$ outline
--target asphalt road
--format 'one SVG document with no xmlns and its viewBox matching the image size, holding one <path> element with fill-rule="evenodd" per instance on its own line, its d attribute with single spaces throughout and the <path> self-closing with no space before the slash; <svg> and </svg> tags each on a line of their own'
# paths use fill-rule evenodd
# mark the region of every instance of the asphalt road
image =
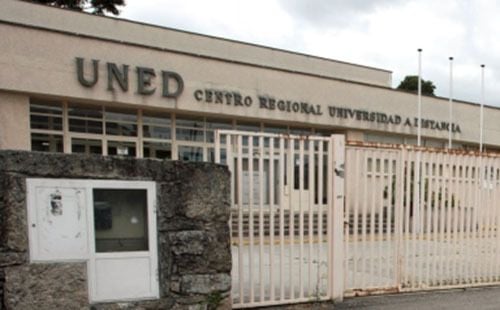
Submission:
<svg viewBox="0 0 500 310">
<path fill-rule="evenodd" d="M 472 310 L 500 310 L 500 286 L 496 287 L 490 287 L 448 290 L 427 292 L 410 293 L 349 298 L 340 303 L 318 303 L 262 308 L 268 310 L 273 309 L 280 310 L 284 309 L 291 310 L 327 309 L 342 310 L 352 309 L 369 310 Z"/>
<path fill-rule="evenodd" d="M 487 287 L 483 288 L 473 288 L 448 290 L 429 292 L 409 293 L 393 295 L 385 295 L 353 298 L 347 299 L 340 304 L 330 305 L 331 309 L 352 309 L 389 310 L 404 309 L 406 310 L 419 309 L 431 310 L 436 309 L 444 310 L 448 309 L 453 310 L 467 310 L 471 309 L 486 310 L 496 310 L 500 309 L 500 287 Z"/>
</svg>

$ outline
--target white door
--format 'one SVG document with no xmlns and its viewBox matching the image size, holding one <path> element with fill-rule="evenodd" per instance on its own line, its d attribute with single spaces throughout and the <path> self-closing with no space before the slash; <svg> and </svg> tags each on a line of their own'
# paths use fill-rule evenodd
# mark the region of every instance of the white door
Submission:
<svg viewBox="0 0 500 310">
<path fill-rule="evenodd" d="M 93 184 L 92 197 L 92 205 L 93 227 L 91 235 L 92 241 L 91 247 L 92 253 L 89 263 L 89 277 L 90 299 L 94 302 L 125 300 L 150 299 L 159 298 L 156 229 L 155 194 L 155 182 L 118 182 L 100 181 Z"/>
</svg>

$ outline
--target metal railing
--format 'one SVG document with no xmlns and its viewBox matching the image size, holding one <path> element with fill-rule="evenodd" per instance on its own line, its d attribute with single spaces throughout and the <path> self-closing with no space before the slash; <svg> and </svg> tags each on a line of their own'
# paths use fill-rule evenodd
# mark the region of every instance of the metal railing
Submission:
<svg viewBox="0 0 500 310">
<path fill-rule="evenodd" d="M 498 232 L 500 221 L 500 158 L 493 156 L 481 156 L 477 154 L 401 147 L 397 148 L 365 147 L 359 145 L 346 147 L 347 166 L 346 191 L 346 218 L 351 229 L 345 231 L 345 279 L 346 295 L 357 295 L 388 291 L 406 291 L 487 285 L 500 283 L 500 236 Z M 379 226 L 375 231 L 368 227 Z M 394 229 L 383 229 L 391 225 Z"/>
<path fill-rule="evenodd" d="M 334 148 L 335 139 L 331 137 L 311 137 L 221 130 L 216 132 L 215 143 L 215 152 L 216 162 L 223 162 L 227 164 L 231 173 L 232 241 L 233 265 L 233 307 L 240 308 L 322 300 L 342 296 L 343 288 L 338 285 L 343 277 L 334 270 L 336 266 L 341 269 L 343 259 L 340 253 L 333 257 L 333 244 L 342 244 L 342 227 L 336 233 L 333 229 L 335 219 L 343 219 L 342 213 L 334 218 L 334 169 L 335 161 Z M 343 211 L 343 201 L 337 209 Z"/>
</svg>

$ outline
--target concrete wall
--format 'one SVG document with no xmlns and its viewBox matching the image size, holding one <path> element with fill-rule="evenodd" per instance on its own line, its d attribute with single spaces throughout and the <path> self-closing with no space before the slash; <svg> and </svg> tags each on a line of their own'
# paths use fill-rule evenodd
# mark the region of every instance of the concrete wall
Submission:
<svg viewBox="0 0 500 310">
<path fill-rule="evenodd" d="M 3 0 L 0 20 L 73 33 L 85 36 L 95 37 L 137 45 L 142 45 L 175 52 L 195 55 L 208 58 L 227 60 L 231 62 L 240 62 L 252 65 L 265 66 L 292 71 L 313 74 L 391 87 L 391 75 L 390 71 L 307 55 L 271 48 L 182 31 L 111 18 L 104 18 L 90 15 L 51 8 L 44 6 L 39 6 L 15 0 Z"/>
<path fill-rule="evenodd" d="M 193 163 L 111 157 L 72 155 L 14 151 L 0 151 L 0 309 L 131 309 L 183 309 L 230 308 L 231 262 L 229 226 L 229 173 L 225 167 L 207 163 Z M 160 299 L 152 301 L 88 305 L 86 264 L 82 262 L 76 263 L 29 264 L 26 195 L 26 181 L 29 177 L 130 180 L 151 180 L 157 183 L 157 219 L 160 291 Z"/>
<path fill-rule="evenodd" d="M 30 126 L 29 111 L 29 96 L 10 93 L 0 91 L 0 149 L 26 150 L 30 150 L 30 134 L 29 130 Z"/>
</svg>

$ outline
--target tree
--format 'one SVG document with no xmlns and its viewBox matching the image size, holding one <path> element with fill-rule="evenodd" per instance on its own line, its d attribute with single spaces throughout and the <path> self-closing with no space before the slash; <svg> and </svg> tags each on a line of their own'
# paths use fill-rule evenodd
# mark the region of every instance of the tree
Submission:
<svg viewBox="0 0 500 310">
<path fill-rule="evenodd" d="M 402 80 L 397 88 L 397 89 L 409 91 L 417 93 L 418 89 L 418 76 L 413 75 L 409 75 L 405 77 L 403 81 Z M 426 81 L 422 79 L 421 80 L 422 94 L 435 96 L 434 95 L 434 91 L 436 87 L 433 83 L 432 81 Z"/>
<path fill-rule="evenodd" d="M 83 11 L 98 15 L 105 15 L 105 13 L 111 13 L 118 16 L 120 12 L 117 7 L 125 5 L 125 0 L 27 0 L 35 3 L 39 3 L 57 7 L 65 8 L 78 11 Z"/>
</svg>

